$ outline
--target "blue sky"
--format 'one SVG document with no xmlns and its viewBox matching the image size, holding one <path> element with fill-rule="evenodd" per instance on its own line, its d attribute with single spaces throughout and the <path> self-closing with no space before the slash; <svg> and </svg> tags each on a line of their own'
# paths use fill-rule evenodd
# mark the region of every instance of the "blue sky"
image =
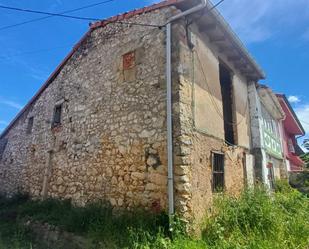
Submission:
<svg viewBox="0 0 309 249">
<path fill-rule="evenodd" d="M 264 70 L 268 76 L 265 82 L 277 92 L 284 93 L 289 97 L 307 132 L 309 132 L 309 86 L 308 82 L 309 40 L 309 7 L 308 0 L 274 0 L 270 1 L 264 0 L 226 0 L 220 5 L 219 9 Z M 4 129 L 22 107 L 35 93 L 69 51 L 70 49 L 88 29 L 88 22 L 56 17 L 5 30 L 0 30 L 0 44 L 1 48 L 0 57 L 0 131 Z M 25 1 L 15 0 L 0 0 L 0 4 L 10 6 L 54 12 L 60 12 L 99 2 L 101 0 L 90 0 L 86 1 L 78 0 L 73 1 L 67 0 L 29 0 Z M 104 18 L 136 8 L 150 4 L 152 0 L 114 0 L 116 1 L 93 8 L 76 12 L 72 14 L 89 17 Z M 33 14 L 23 13 L 0 9 L 0 27 L 21 22 L 42 16 Z"/>
</svg>

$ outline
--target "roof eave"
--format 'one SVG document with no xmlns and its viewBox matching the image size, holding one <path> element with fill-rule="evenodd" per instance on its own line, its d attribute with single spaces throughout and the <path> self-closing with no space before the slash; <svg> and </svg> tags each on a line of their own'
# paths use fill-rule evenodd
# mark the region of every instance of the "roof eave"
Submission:
<svg viewBox="0 0 309 249">
<path fill-rule="evenodd" d="M 243 54 L 254 69 L 256 74 L 256 80 L 261 80 L 266 78 L 266 74 L 258 64 L 255 59 L 251 56 L 248 50 L 235 32 L 233 31 L 231 27 L 220 13 L 215 7 L 212 11 L 213 14 L 217 19 L 221 25 L 239 49 L 239 51 Z M 210 8 L 212 8 L 214 4 L 210 3 Z"/>
<path fill-rule="evenodd" d="M 301 135 L 305 135 L 306 133 L 306 132 L 297 116 L 297 115 L 294 110 L 287 98 L 285 94 L 276 94 L 277 97 L 281 97 L 285 103 L 291 113 L 293 117 L 300 129 L 302 133 Z"/>
</svg>

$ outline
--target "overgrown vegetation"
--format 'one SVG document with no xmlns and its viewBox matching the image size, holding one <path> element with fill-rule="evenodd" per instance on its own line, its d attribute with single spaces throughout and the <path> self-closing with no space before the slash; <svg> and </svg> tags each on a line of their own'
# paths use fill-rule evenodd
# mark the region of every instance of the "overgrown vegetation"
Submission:
<svg viewBox="0 0 309 249">
<path fill-rule="evenodd" d="M 62 229 L 82 236 L 89 241 L 89 248 L 125 248 L 142 249 L 159 248 L 204 249 L 211 248 L 230 249 L 234 248 L 245 249 L 274 249 L 278 248 L 307 249 L 309 245 L 309 202 L 308 198 L 290 187 L 287 183 L 279 182 L 276 188 L 276 192 L 271 194 L 261 188 L 246 191 L 238 198 L 223 196 L 217 198 L 214 207 L 201 225 L 202 236 L 198 239 L 185 234 L 181 222 L 176 220 L 174 232 L 169 234 L 167 216 L 163 214 L 153 215 L 140 211 L 115 215 L 109 206 L 101 203 L 92 204 L 82 208 L 74 207 L 68 202 L 49 200 L 42 202 L 28 200 L 20 196 L 9 200 L 4 198 L 0 198 L 0 248 L 35 248 L 34 236 L 24 224 L 29 219 L 56 225 Z"/>
</svg>

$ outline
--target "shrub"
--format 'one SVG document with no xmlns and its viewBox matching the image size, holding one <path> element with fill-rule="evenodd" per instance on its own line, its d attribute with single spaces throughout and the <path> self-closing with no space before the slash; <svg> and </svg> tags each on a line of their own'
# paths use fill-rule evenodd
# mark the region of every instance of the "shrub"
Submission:
<svg viewBox="0 0 309 249">
<path fill-rule="evenodd" d="M 224 196 L 217 199 L 214 210 L 211 216 L 206 219 L 203 232 L 203 240 L 209 245 L 215 248 L 287 248 L 295 249 L 296 248 L 306 248 L 309 244 L 309 222 L 308 218 L 309 206 L 308 198 L 290 187 L 286 183 L 278 182 L 275 193 L 269 193 L 260 186 L 254 190 L 247 190 L 238 199 L 231 197 Z"/>
</svg>

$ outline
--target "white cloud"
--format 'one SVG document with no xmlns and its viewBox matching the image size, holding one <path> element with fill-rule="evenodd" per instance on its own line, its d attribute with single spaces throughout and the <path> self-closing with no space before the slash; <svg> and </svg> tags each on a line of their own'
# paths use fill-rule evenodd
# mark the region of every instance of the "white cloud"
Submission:
<svg viewBox="0 0 309 249">
<path fill-rule="evenodd" d="M 302 105 L 296 108 L 295 109 L 296 115 L 297 113 L 298 118 L 302 124 L 304 129 L 305 129 L 306 135 L 299 140 L 299 144 L 300 144 L 304 151 L 306 151 L 306 149 L 302 146 L 302 142 L 307 138 L 309 139 L 309 102 L 308 104 Z"/>
<path fill-rule="evenodd" d="M 309 21 L 309 7 L 308 0 L 273 0 L 269 1 L 265 0 L 230 0 L 222 3 L 219 8 L 223 15 L 242 39 L 247 43 L 260 42 L 271 38 L 282 31 L 287 32 L 287 28 L 295 29 L 295 26 L 299 26 L 299 24 L 304 24 L 304 21 Z"/>
<path fill-rule="evenodd" d="M 0 97 L 0 104 L 5 105 L 9 107 L 14 108 L 18 110 L 21 110 L 23 106 L 17 102 L 15 101 L 10 100 L 5 98 Z"/>
<path fill-rule="evenodd" d="M 292 95 L 288 97 L 288 101 L 291 103 L 299 103 L 301 101 L 299 97 L 298 96 L 294 96 Z"/>
<path fill-rule="evenodd" d="M 306 136 L 300 139 L 300 144 L 305 152 L 307 150 L 302 146 L 302 142 L 307 138 L 309 139 L 309 104 L 307 104 L 299 107 L 295 108 L 295 112 L 296 112 L 298 118 L 302 124 L 306 132 Z"/>
<path fill-rule="evenodd" d="M 307 105 L 303 105 L 299 107 L 295 108 L 295 111 L 306 132 L 309 133 L 309 104 L 305 104 Z"/>
</svg>

